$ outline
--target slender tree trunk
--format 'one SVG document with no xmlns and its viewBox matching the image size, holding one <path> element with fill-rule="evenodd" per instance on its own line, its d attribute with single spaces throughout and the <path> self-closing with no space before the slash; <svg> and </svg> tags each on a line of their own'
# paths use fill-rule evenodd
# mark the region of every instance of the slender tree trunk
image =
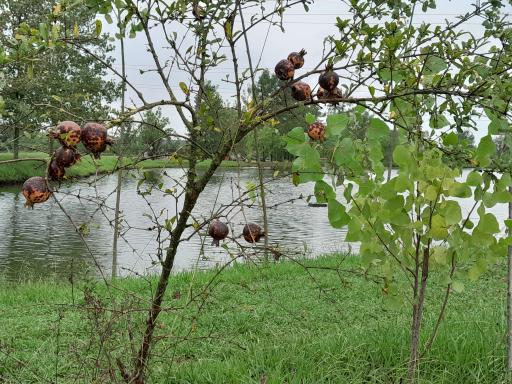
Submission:
<svg viewBox="0 0 512 384">
<path fill-rule="evenodd" d="M 414 296 L 413 311 L 413 318 L 411 328 L 411 339 L 410 354 L 408 370 L 408 383 L 415 383 L 416 374 L 419 363 L 419 349 L 420 337 L 426 289 L 429 271 L 429 258 L 430 254 L 429 247 L 424 249 L 423 256 L 421 274 L 421 282 L 418 293 Z"/>
<path fill-rule="evenodd" d="M 507 292 L 507 369 L 512 373 L 512 246 L 509 245 L 508 250 L 508 260 L 507 283 L 508 287 Z M 508 215 L 509 219 L 512 219 L 512 203 L 509 202 L 508 207 Z M 509 188 L 509 193 L 512 193 L 512 185 Z M 509 236 L 511 235 L 511 231 L 509 229 Z"/>
<path fill-rule="evenodd" d="M 114 227 L 112 258 L 112 279 L 117 278 L 118 260 L 117 262 L 118 254 L 118 243 L 120 228 L 120 208 L 123 176 L 122 163 L 122 158 L 121 154 L 118 158 L 118 164 L 119 168 L 117 174 L 116 204 L 115 208 Z M 126 78 L 125 61 L 124 38 L 120 37 L 121 53 L 122 75 L 123 79 L 122 84 L 121 107 L 121 114 L 124 113 L 125 105 Z M 123 124 L 120 128 L 120 136 L 119 140 L 120 144 L 123 144 L 124 134 Z M 122 37 L 125 31 L 120 31 Z M 119 13 L 118 16 L 120 22 L 121 16 Z"/>
<path fill-rule="evenodd" d="M 16 124 L 14 128 L 13 145 L 13 159 L 18 159 L 19 157 L 19 149 L 20 133 L 20 129 L 19 125 Z"/>
<path fill-rule="evenodd" d="M 264 233 L 265 233 L 264 240 L 264 246 L 265 250 L 264 252 L 265 260 L 268 261 L 268 238 L 269 234 L 266 201 L 266 197 L 264 183 L 264 178 L 259 153 L 257 127 L 254 130 L 255 151 L 258 170 L 258 174 L 260 189 L 260 197 L 263 215 Z M 249 47 L 249 43 L 247 33 L 244 32 L 244 38 L 251 76 L 253 100 L 257 101 L 257 92 L 255 82 L 255 76 Z M 241 2 L 238 2 L 239 13 L 243 31 L 245 31 L 245 23 L 242 9 Z"/>
</svg>

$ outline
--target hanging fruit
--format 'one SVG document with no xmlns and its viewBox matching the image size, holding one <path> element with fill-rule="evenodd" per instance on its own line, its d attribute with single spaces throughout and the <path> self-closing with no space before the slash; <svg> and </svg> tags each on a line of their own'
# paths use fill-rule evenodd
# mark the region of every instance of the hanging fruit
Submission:
<svg viewBox="0 0 512 384">
<path fill-rule="evenodd" d="M 323 141 L 325 138 L 325 133 L 326 129 L 324 124 L 321 122 L 317 121 L 309 126 L 308 131 L 308 135 L 312 140 L 317 141 Z"/>
<path fill-rule="evenodd" d="M 113 139 L 107 136 L 107 129 L 103 125 L 98 123 L 91 122 L 86 124 L 82 129 L 82 142 L 87 149 L 92 153 L 93 157 L 97 159 L 100 158 L 100 154 L 105 151 L 107 145 L 113 145 L 114 143 Z"/>
<path fill-rule="evenodd" d="M 229 229 L 227 225 L 226 224 L 219 221 L 220 220 L 215 220 L 210 224 L 209 231 L 209 236 L 213 237 L 212 245 L 219 246 L 219 241 L 225 239 L 229 233 Z"/>
<path fill-rule="evenodd" d="M 333 66 L 332 64 L 328 64 L 325 71 L 320 75 L 319 80 L 319 84 L 323 89 L 327 91 L 331 91 L 335 90 L 339 82 L 339 77 L 333 70 Z"/>
<path fill-rule="evenodd" d="M 59 167 L 67 168 L 73 165 L 79 161 L 81 157 L 79 153 L 74 148 L 60 147 L 55 153 L 53 159 Z"/>
<path fill-rule="evenodd" d="M 65 171 L 64 167 L 58 165 L 54 158 L 50 163 L 49 167 L 48 168 L 48 175 L 51 180 L 57 181 L 62 180 L 65 175 Z"/>
<path fill-rule="evenodd" d="M 261 238 L 265 236 L 264 232 L 260 226 L 254 223 L 249 223 L 245 225 L 243 229 L 243 233 L 242 233 L 244 238 L 247 242 L 252 243 L 258 242 Z"/>
<path fill-rule="evenodd" d="M 310 100 L 311 96 L 311 89 L 309 85 L 307 83 L 303 82 L 297 82 L 292 85 L 291 89 L 292 97 L 296 100 L 301 101 Z"/>
<path fill-rule="evenodd" d="M 205 19 L 206 17 L 206 12 L 204 8 L 200 6 L 198 1 L 195 1 L 192 6 L 192 13 L 196 21 L 201 21 Z"/>
<path fill-rule="evenodd" d="M 294 75 L 294 66 L 292 62 L 288 60 L 280 60 L 275 67 L 275 73 L 278 79 L 285 81 L 287 81 L 293 79 Z"/>
<path fill-rule="evenodd" d="M 53 138 L 58 140 L 63 146 L 68 147 L 76 147 L 81 139 L 81 129 L 79 125 L 72 121 L 63 121 L 58 124 L 55 130 L 50 132 L 50 134 Z"/>
<path fill-rule="evenodd" d="M 299 69 L 303 67 L 305 61 L 304 56 L 308 53 L 303 49 L 302 48 L 300 52 L 293 52 L 288 55 L 288 60 L 293 64 L 295 69 Z"/>
<path fill-rule="evenodd" d="M 29 208 L 33 208 L 34 204 L 38 203 L 42 203 L 48 200 L 52 193 L 49 189 L 46 181 L 43 177 L 35 176 L 37 177 L 32 177 L 25 181 L 22 187 L 22 192 L 26 200 L 25 206 Z"/>
<path fill-rule="evenodd" d="M 318 92 L 317 90 L 316 97 L 320 100 L 331 100 L 335 99 L 342 98 L 343 95 L 341 89 L 338 87 L 336 88 L 332 91 L 327 91 L 321 87 L 319 87 Z"/>
</svg>

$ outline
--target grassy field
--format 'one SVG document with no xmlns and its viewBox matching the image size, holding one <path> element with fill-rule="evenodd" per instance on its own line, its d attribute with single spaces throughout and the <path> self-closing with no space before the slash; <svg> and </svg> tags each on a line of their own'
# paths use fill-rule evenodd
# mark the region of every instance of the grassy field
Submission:
<svg viewBox="0 0 512 384">
<path fill-rule="evenodd" d="M 43 176 L 46 171 L 46 162 L 34 160 L 11 163 L 0 164 L 0 184 L 9 184 L 22 183 L 27 179 L 33 176 Z M 102 156 L 100 160 L 96 160 L 96 164 L 93 162 L 91 157 L 87 155 L 82 157 L 80 162 L 67 170 L 66 176 L 71 178 L 78 177 L 85 177 L 95 174 L 97 169 L 99 173 L 108 173 L 114 171 L 118 165 L 117 157 L 106 155 Z M 186 167 L 187 161 L 179 161 L 172 159 L 160 159 L 140 161 L 135 164 L 130 160 L 125 161 L 125 166 L 142 169 L 159 168 Z M 48 159 L 48 155 L 40 152 L 23 152 L 19 154 L 21 159 Z M 235 161 L 228 161 L 222 162 L 222 167 L 237 167 L 239 164 Z M 12 159 L 12 154 L 8 153 L 0 153 L 0 161 Z M 210 164 L 210 161 L 203 161 L 198 166 L 205 168 Z M 242 166 L 253 166 L 256 164 L 248 163 L 243 163 Z M 276 164 L 267 164 L 267 166 L 272 166 Z"/>
<path fill-rule="evenodd" d="M 383 297 L 380 287 L 351 273 L 334 271 L 327 268 L 353 269 L 356 265 L 355 259 L 342 260 L 342 256 L 330 256 L 304 262 L 308 269 L 291 262 L 255 266 L 239 265 L 224 271 L 209 285 L 217 271 L 180 274 L 172 278 L 157 334 L 158 341 L 148 375 L 148 383 L 399 383 L 406 370 L 409 324 L 409 306 L 391 307 Z M 139 333 L 143 326 L 144 311 L 140 310 L 155 286 L 155 280 L 139 279 L 119 279 L 110 290 L 101 282 L 92 281 L 75 284 L 42 282 L 0 284 L 0 383 L 54 382 L 65 383 L 103 383 L 121 380 L 115 367 L 109 372 L 109 360 L 115 366 L 116 357 L 129 364 L 129 334 L 135 334 L 134 348 L 138 347 Z M 419 383 L 507 383 L 504 373 L 505 309 L 506 292 L 505 265 L 494 268 L 475 283 L 467 282 L 464 292 L 453 294 L 438 338 L 420 366 Z M 426 332 L 432 328 L 434 316 L 431 311 L 439 309 L 442 287 L 434 283 L 427 304 Z"/>
</svg>

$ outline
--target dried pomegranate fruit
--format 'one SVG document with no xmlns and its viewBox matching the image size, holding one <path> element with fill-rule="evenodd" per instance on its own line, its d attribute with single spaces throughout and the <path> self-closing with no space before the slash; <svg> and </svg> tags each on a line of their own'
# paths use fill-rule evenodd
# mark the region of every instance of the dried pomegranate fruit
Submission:
<svg viewBox="0 0 512 384">
<path fill-rule="evenodd" d="M 206 17 L 206 13 L 205 9 L 201 6 L 200 6 L 198 1 L 195 1 L 192 6 L 192 13 L 197 22 L 205 19 Z"/>
<path fill-rule="evenodd" d="M 328 64 L 325 71 L 320 75 L 319 80 L 319 84 L 323 89 L 327 91 L 331 91 L 335 90 L 339 82 L 339 76 L 333 71 L 333 67 L 332 64 Z"/>
<path fill-rule="evenodd" d="M 81 158 L 80 154 L 75 150 L 77 149 L 72 148 L 60 147 L 55 153 L 53 157 L 53 161 L 55 161 L 57 166 L 66 168 L 71 166 L 78 162 Z"/>
<path fill-rule="evenodd" d="M 309 85 L 307 83 L 303 82 L 297 82 L 292 85 L 291 90 L 292 96 L 295 100 L 302 101 L 309 100 L 311 97 L 311 89 Z"/>
<path fill-rule="evenodd" d="M 216 220 L 210 224 L 209 231 L 209 235 L 213 238 L 212 245 L 219 246 L 219 241 L 225 239 L 229 233 L 229 229 L 227 225 L 226 224 L 219 221 L 220 220 Z"/>
<path fill-rule="evenodd" d="M 294 75 L 294 66 L 292 62 L 288 60 L 280 60 L 275 67 L 275 73 L 278 79 L 285 81 L 287 81 L 293 79 Z"/>
<path fill-rule="evenodd" d="M 35 176 L 37 177 L 32 177 L 25 181 L 22 187 L 22 192 L 26 200 L 25 206 L 31 208 L 37 203 L 42 203 L 48 200 L 52 193 L 49 189 L 45 179 L 43 177 Z"/>
<path fill-rule="evenodd" d="M 80 142 L 81 138 L 81 129 L 79 125 L 72 121 L 63 121 L 58 124 L 55 130 L 50 132 L 50 134 L 53 138 L 58 140 L 63 146 L 68 147 L 75 147 Z"/>
<path fill-rule="evenodd" d="M 250 243 L 258 242 L 261 238 L 265 236 L 264 232 L 260 226 L 254 223 L 249 223 L 244 226 L 243 231 L 243 236 L 246 241 Z"/>
<path fill-rule="evenodd" d="M 113 145 L 114 142 L 112 138 L 107 137 L 107 129 L 103 125 L 98 123 L 91 122 L 86 124 L 82 129 L 82 142 L 87 149 L 93 154 L 94 158 L 100 158 L 100 154 L 105 151 L 107 145 Z"/>
<path fill-rule="evenodd" d="M 52 160 L 48 168 L 48 175 L 50 179 L 55 181 L 62 180 L 65 175 L 65 171 L 64 167 L 58 165 L 55 159 L 53 160 Z"/>
<path fill-rule="evenodd" d="M 326 132 L 325 125 L 322 123 L 317 121 L 309 126 L 308 131 L 308 135 L 312 140 L 319 141 L 323 141 L 325 138 L 325 130 Z"/>
<path fill-rule="evenodd" d="M 299 69 L 303 67 L 304 63 L 304 56 L 308 53 L 303 49 L 302 48 L 300 52 L 293 52 L 288 55 L 288 60 L 293 64 L 295 69 Z"/>
</svg>

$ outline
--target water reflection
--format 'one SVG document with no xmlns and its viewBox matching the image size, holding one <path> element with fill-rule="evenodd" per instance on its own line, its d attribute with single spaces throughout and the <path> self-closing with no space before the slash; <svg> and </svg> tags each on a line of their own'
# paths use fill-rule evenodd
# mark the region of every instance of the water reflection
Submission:
<svg viewBox="0 0 512 384">
<path fill-rule="evenodd" d="M 0 278 L 14 280 L 28 277 L 51 276 L 58 278 L 68 278 L 72 276 L 99 275 L 94 259 L 108 275 L 110 274 L 113 230 L 112 225 L 117 175 L 111 175 L 99 178 L 96 182 L 92 179 L 62 185 L 56 196 L 75 225 L 81 227 L 86 236 L 86 244 L 81 239 L 75 229 L 53 199 L 30 210 L 23 207 L 24 200 L 19 191 L 19 186 L 0 188 L 0 207 L 4 220 L 0 221 Z M 267 183 L 267 196 L 269 208 L 269 244 L 280 247 L 285 254 L 307 253 L 315 255 L 349 249 L 349 244 L 343 242 L 347 231 L 334 229 L 328 224 L 326 207 L 314 208 L 308 207 L 307 202 L 299 197 L 310 195 L 314 189 L 312 183 L 294 187 L 287 176 Z M 158 270 L 159 253 L 164 253 L 168 240 L 165 233 L 152 230 L 156 225 L 151 217 L 157 216 L 160 224 L 172 218 L 180 208 L 181 198 L 177 201 L 162 192 L 155 191 L 142 197 L 137 191 L 137 185 L 142 175 L 132 173 L 124 180 L 121 205 L 123 224 L 118 252 L 119 271 L 121 275 L 154 273 Z M 193 212 L 193 217 L 200 223 L 224 204 L 228 204 L 239 197 L 240 190 L 245 192 L 247 183 L 257 181 L 257 173 L 255 169 L 219 170 L 212 178 Z M 219 263 L 223 263 L 239 253 L 239 249 L 233 241 L 227 242 L 228 249 L 212 247 L 210 238 L 206 237 L 204 231 L 194 234 L 194 228 L 190 226 L 185 233 L 191 240 L 181 242 L 175 261 L 174 271 L 209 268 Z M 253 221 L 262 224 L 261 208 L 255 203 L 240 210 L 239 206 L 226 208 L 232 235 L 239 236 L 246 221 Z M 148 173 L 146 182 L 140 186 L 143 191 L 163 181 L 163 189 L 176 187 L 185 175 L 181 169 L 167 169 Z M 502 223 L 507 213 L 506 204 L 499 204 L 490 209 Z M 471 207 L 471 200 L 459 199 L 463 214 L 467 214 Z M 352 249 L 357 253 L 357 245 L 352 244 Z M 265 178 L 273 178 L 270 171 Z M 239 238 L 241 244 L 248 245 Z M 473 218 L 478 217 L 475 210 Z"/>
<path fill-rule="evenodd" d="M 68 278 L 72 275 L 98 274 L 94 259 L 98 262 L 106 274 L 110 273 L 111 264 L 113 207 L 115 203 L 116 174 L 98 178 L 97 182 L 91 179 L 62 185 L 56 196 L 75 225 L 81 228 L 87 235 L 85 245 L 72 225 L 53 199 L 30 210 L 23 207 L 24 200 L 19 191 L 19 187 L 8 187 L 0 189 L 0 206 L 5 218 L 0 224 L 0 275 L 11 280 L 28 277 L 51 276 Z M 282 252 L 320 254 L 348 248 L 343 242 L 345 231 L 332 229 L 327 222 L 326 208 L 310 208 L 300 196 L 307 196 L 313 192 L 313 184 L 294 187 L 287 177 L 268 182 L 267 188 L 269 209 L 269 243 L 280 248 Z M 154 230 L 155 224 L 151 217 L 158 216 L 160 224 L 175 215 L 182 202 L 155 190 L 150 194 L 141 197 L 137 192 L 137 184 L 142 174 L 132 174 L 124 180 L 121 205 L 123 224 L 122 236 L 119 241 L 118 262 L 121 275 L 137 273 L 143 274 L 155 272 L 158 267 L 159 251 L 165 253 L 165 249 L 159 249 L 159 243 L 166 247 L 165 234 Z M 257 180 L 256 169 L 220 170 L 212 178 L 193 212 L 198 223 L 209 217 L 223 205 L 230 203 L 246 190 L 247 183 Z M 190 227 L 184 235 L 193 237 L 181 244 L 175 262 L 175 271 L 197 268 L 209 268 L 218 263 L 223 263 L 239 252 L 234 242 L 227 242 L 228 249 L 212 247 L 203 230 L 193 236 L 194 228 Z M 232 236 L 239 236 L 246 221 L 262 222 L 261 211 L 256 202 L 240 211 L 239 206 L 226 208 Z M 146 174 L 148 180 L 140 188 L 144 191 L 160 181 L 157 176 L 162 174 L 163 189 L 176 187 L 176 181 L 182 180 L 184 173 L 179 169 L 168 169 Z M 265 176 L 271 178 L 272 172 Z"/>
</svg>

